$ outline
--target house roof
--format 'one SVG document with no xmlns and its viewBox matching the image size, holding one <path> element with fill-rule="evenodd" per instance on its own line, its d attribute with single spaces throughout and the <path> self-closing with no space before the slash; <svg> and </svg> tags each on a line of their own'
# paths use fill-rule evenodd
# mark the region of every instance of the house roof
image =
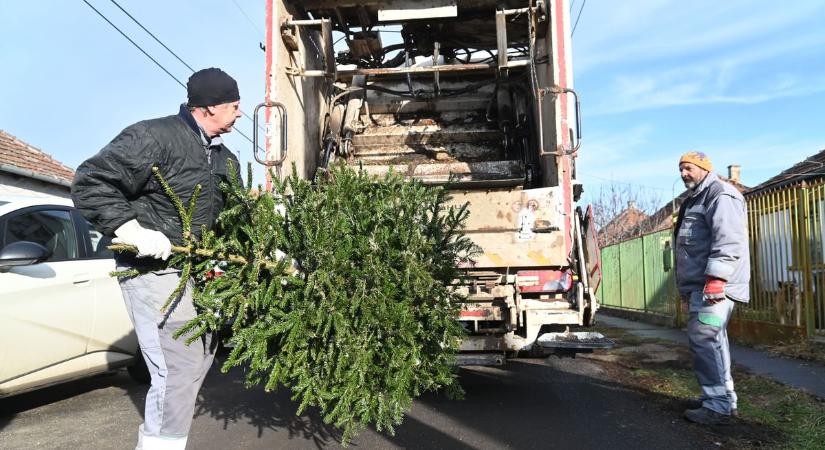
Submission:
<svg viewBox="0 0 825 450">
<path fill-rule="evenodd" d="M 55 159 L 50 155 L 4 131 L 0 129 L 0 171 L 11 172 L 23 176 L 66 186 L 70 184 L 74 176 L 73 170 Z"/>
<path fill-rule="evenodd" d="M 598 231 L 599 245 L 603 247 L 609 245 L 624 241 L 633 237 L 638 225 L 647 219 L 648 215 L 634 206 L 630 206 L 625 209 Z"/>
<path fill-rule="evenodd" d="M 797 182 L 808 179 L 825 176 L 825 148 L 823 150 L 811 156 L 783 171 L 773 177 L 758 185 L 749 191 L 751 193 L 763 190 Z"/>
</svg>

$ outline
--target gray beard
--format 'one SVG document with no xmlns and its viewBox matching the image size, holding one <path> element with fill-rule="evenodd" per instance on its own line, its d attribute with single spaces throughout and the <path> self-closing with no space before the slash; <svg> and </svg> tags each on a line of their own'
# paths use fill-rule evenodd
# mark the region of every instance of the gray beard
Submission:
<svg viewBox="0 0 825 450">
<path fill-rule="evenodd" d="M 694 190 L 697 185 L 697 183 L 689 181 L 684 181 L 684 183 L 685 187 L 689 190 Z"/>
</svg>

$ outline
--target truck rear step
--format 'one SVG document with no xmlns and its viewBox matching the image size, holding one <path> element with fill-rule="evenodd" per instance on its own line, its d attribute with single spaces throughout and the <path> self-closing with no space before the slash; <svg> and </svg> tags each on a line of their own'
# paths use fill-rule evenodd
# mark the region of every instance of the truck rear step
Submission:
<svg viewBox="0 0 825 450">
<path fill-rule="evenodd" d="M 562 349 L 581 350 L 608 349 L 613 347 L 616 343 L 597 332 L 555 332 L 551 333 L 544 333 L 537 338 L 536 343 L 540 346 L 547 349 Z"/>
<path fill-rule="evenodd" d="M 456 355 L 455 366 L 499 366 L 504 364 L 505 360 L 505 355 L 502 353 L 460 353 Z"/>
</svg>

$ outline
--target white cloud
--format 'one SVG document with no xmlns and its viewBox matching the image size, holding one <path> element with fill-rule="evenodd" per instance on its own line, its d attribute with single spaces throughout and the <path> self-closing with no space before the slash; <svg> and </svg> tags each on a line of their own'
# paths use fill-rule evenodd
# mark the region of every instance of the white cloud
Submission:
<svg viewBox="0 0 825 450">
<path fill-rule="evenodd" d="M 598 115 L 674 106 L 713 103 L 753 104 L 781 98 L 813 94 L 825 91 L 825 75 L 815 66 L 823 61 L 815 58 L 820 49 L 825 47 L 825 35 L 810 33 L 762 46 L 752 46 L 742 50 L 662 69 L 656 68 L 645 70 L 632 67 L 619 71 L 601 86 L 613 95 L 596 95 L 604 100 L 590 107 L 588 113 Z M 795 66 L 785 65 L 785 58 L 794 57 L 803 61 Z"/>
<path fill-rule="evenodd" d="M 783 171 L 824 149 L 825 145 L 822 140 L 812 139 L 802 139 L 791 141 L 777 133 L 763 134 L 732 144 L 709 143 L 701 149 L 710 155 L 718 172 L 724 174 L 728 165 L 734 164 L 741 165 L 744 185 L 754 186 Z"/>
<path fill-rule="evenodd" d="M 675 177 L 675 162 L 679 155 L 673 156 L 670 152 L 650 151 L 656 145 L 651 142 L 651 136 L 654 131 L 650 125 L 642 124 L 617 133 L 602 133 L 589 136 L 583 144 L 577 164 L 577 174 L 585 185 L 588 192 L 596 192 L 601 185 L 616 183 L 621 184 L 626 183 L 648 191 L 670 192 L 669 180 Z M 643 158 L 638 156 L 645 154 Z"/>
<path fill-rule="evenodd" d="M 680 153 L 694 148 L 709 153 L 719 172 L 725 175 L 727 164 L 741 164 L 744 184 L 756 185 L 825 147 L 825 134 L 819 127 L 804 126 L 823 111 L 802 97 L 825 93 L 825 34 L 821 24 L 825 17 L 825 2 L 812 0 L 780 3 L 760 0 L 693 1 L 655 0 L 612 2 L 589 0 L 574 39 L 576 85 L 582 97 L 586 133 L 576 170 L 588 193 L 598 192 L 600 185 L 618 182 L 669 194 L 680 188 L 676 166 Z M 706 137 L 689 132 L 712 123 L 721 124 Z M 697 107 L 689 109 L 678 106 L 725 104 L 725 108 Z M 758 109 L 744 106 L 775 101 Z M 749 124 L 773 124 L 762 128 L 747 128 Z M 602 115 L 597 121 L 587 119 Z"/>
<path fill-rule="evenodd" d="M 627 156 L 649 142 L 649 136 L 652 130 L 649 125 L 643 124 L 623 131 L 619 133 L 601 133 L 597 132 L 587 136 L 582 145 L 588 150 L 582 153 L 579 162 L 586 165 L 593 164 L 600 165 L 622 160 Z"/>
<path fill-rule="evenodd" d="M 600 2 L 587 10 L 574 40 L 576 72 L 582 74 L 608 64 L 618 63 L 622 65 L 690 55 L 709 51 L 716 52 L 727 46 L 751 42 L 755 39 L 767 37 L 775 41 L 785 39 L 801 23 L 825 11 L 825 3 L 812 1 L 778 2 L 730 1 L 723 2 L 711 1 L 646 0 L 634 2 Z"/>
<path fill-rule="evenodd" d="M 583 145 L 577 165 L 577 173 L 587 192 L 592 193 L 598 192 L 600 187 L 614 183 L 631 185 L 640 190 L 661 193 L 666 199 L 674 191 L 681 189 L 676 166 L 679 156 L 689 148 L 661 144 L 652 125 L 644 124 L 621 132 L 598 134 L 588 138 Z M 825 148 L 825 141 L 812 137 L 789 140 L 780 131 L 756 134 L 746 139 L 727 139 L 722 142 L 711 141 L 695 144 L 695 148 L 709 154 L 717 172 L 723 175 L 727 175 L 727 166 L 735 164 L 741 166 L 742 180 L 745 185 L 754 186 L 762 182 Z"/>
<path fill-rule="evenodd" d="M 794 81 L 793 77 L 785 74 L 775 82 L 766 82 L 752 93 L 736 94 L 723 92 L 717 87 L 721 84 L 716 74 L 700 73 L 696 79 L 685 76 L 674 77 L 672 72 L 649 77 L 641 81 L 620 78 L 617 82 L 616 92 L 621 94 L 609 98 L 599 105 L 594 105 L 588 112 L 592 116 L 675 106 L 717 103 L 754 104 L 782 98 L 801 96 L 825 92 L 825 79 L 812 85 L 802 85 Z"/>
</svg>

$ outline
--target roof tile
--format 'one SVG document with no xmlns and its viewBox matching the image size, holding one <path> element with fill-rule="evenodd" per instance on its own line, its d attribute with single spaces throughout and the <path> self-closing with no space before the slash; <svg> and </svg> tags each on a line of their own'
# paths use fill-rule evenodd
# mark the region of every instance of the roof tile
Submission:
<svg viewBox="0 0 825 450">
<path fill-rule="evenodd" d="M 55 160 L 52 156 L 4 131 L 0 129 L 0 165 L 7 165 L 48 177 L 71 182 L 74 176 L 74 170 Z"/>
</svg>

